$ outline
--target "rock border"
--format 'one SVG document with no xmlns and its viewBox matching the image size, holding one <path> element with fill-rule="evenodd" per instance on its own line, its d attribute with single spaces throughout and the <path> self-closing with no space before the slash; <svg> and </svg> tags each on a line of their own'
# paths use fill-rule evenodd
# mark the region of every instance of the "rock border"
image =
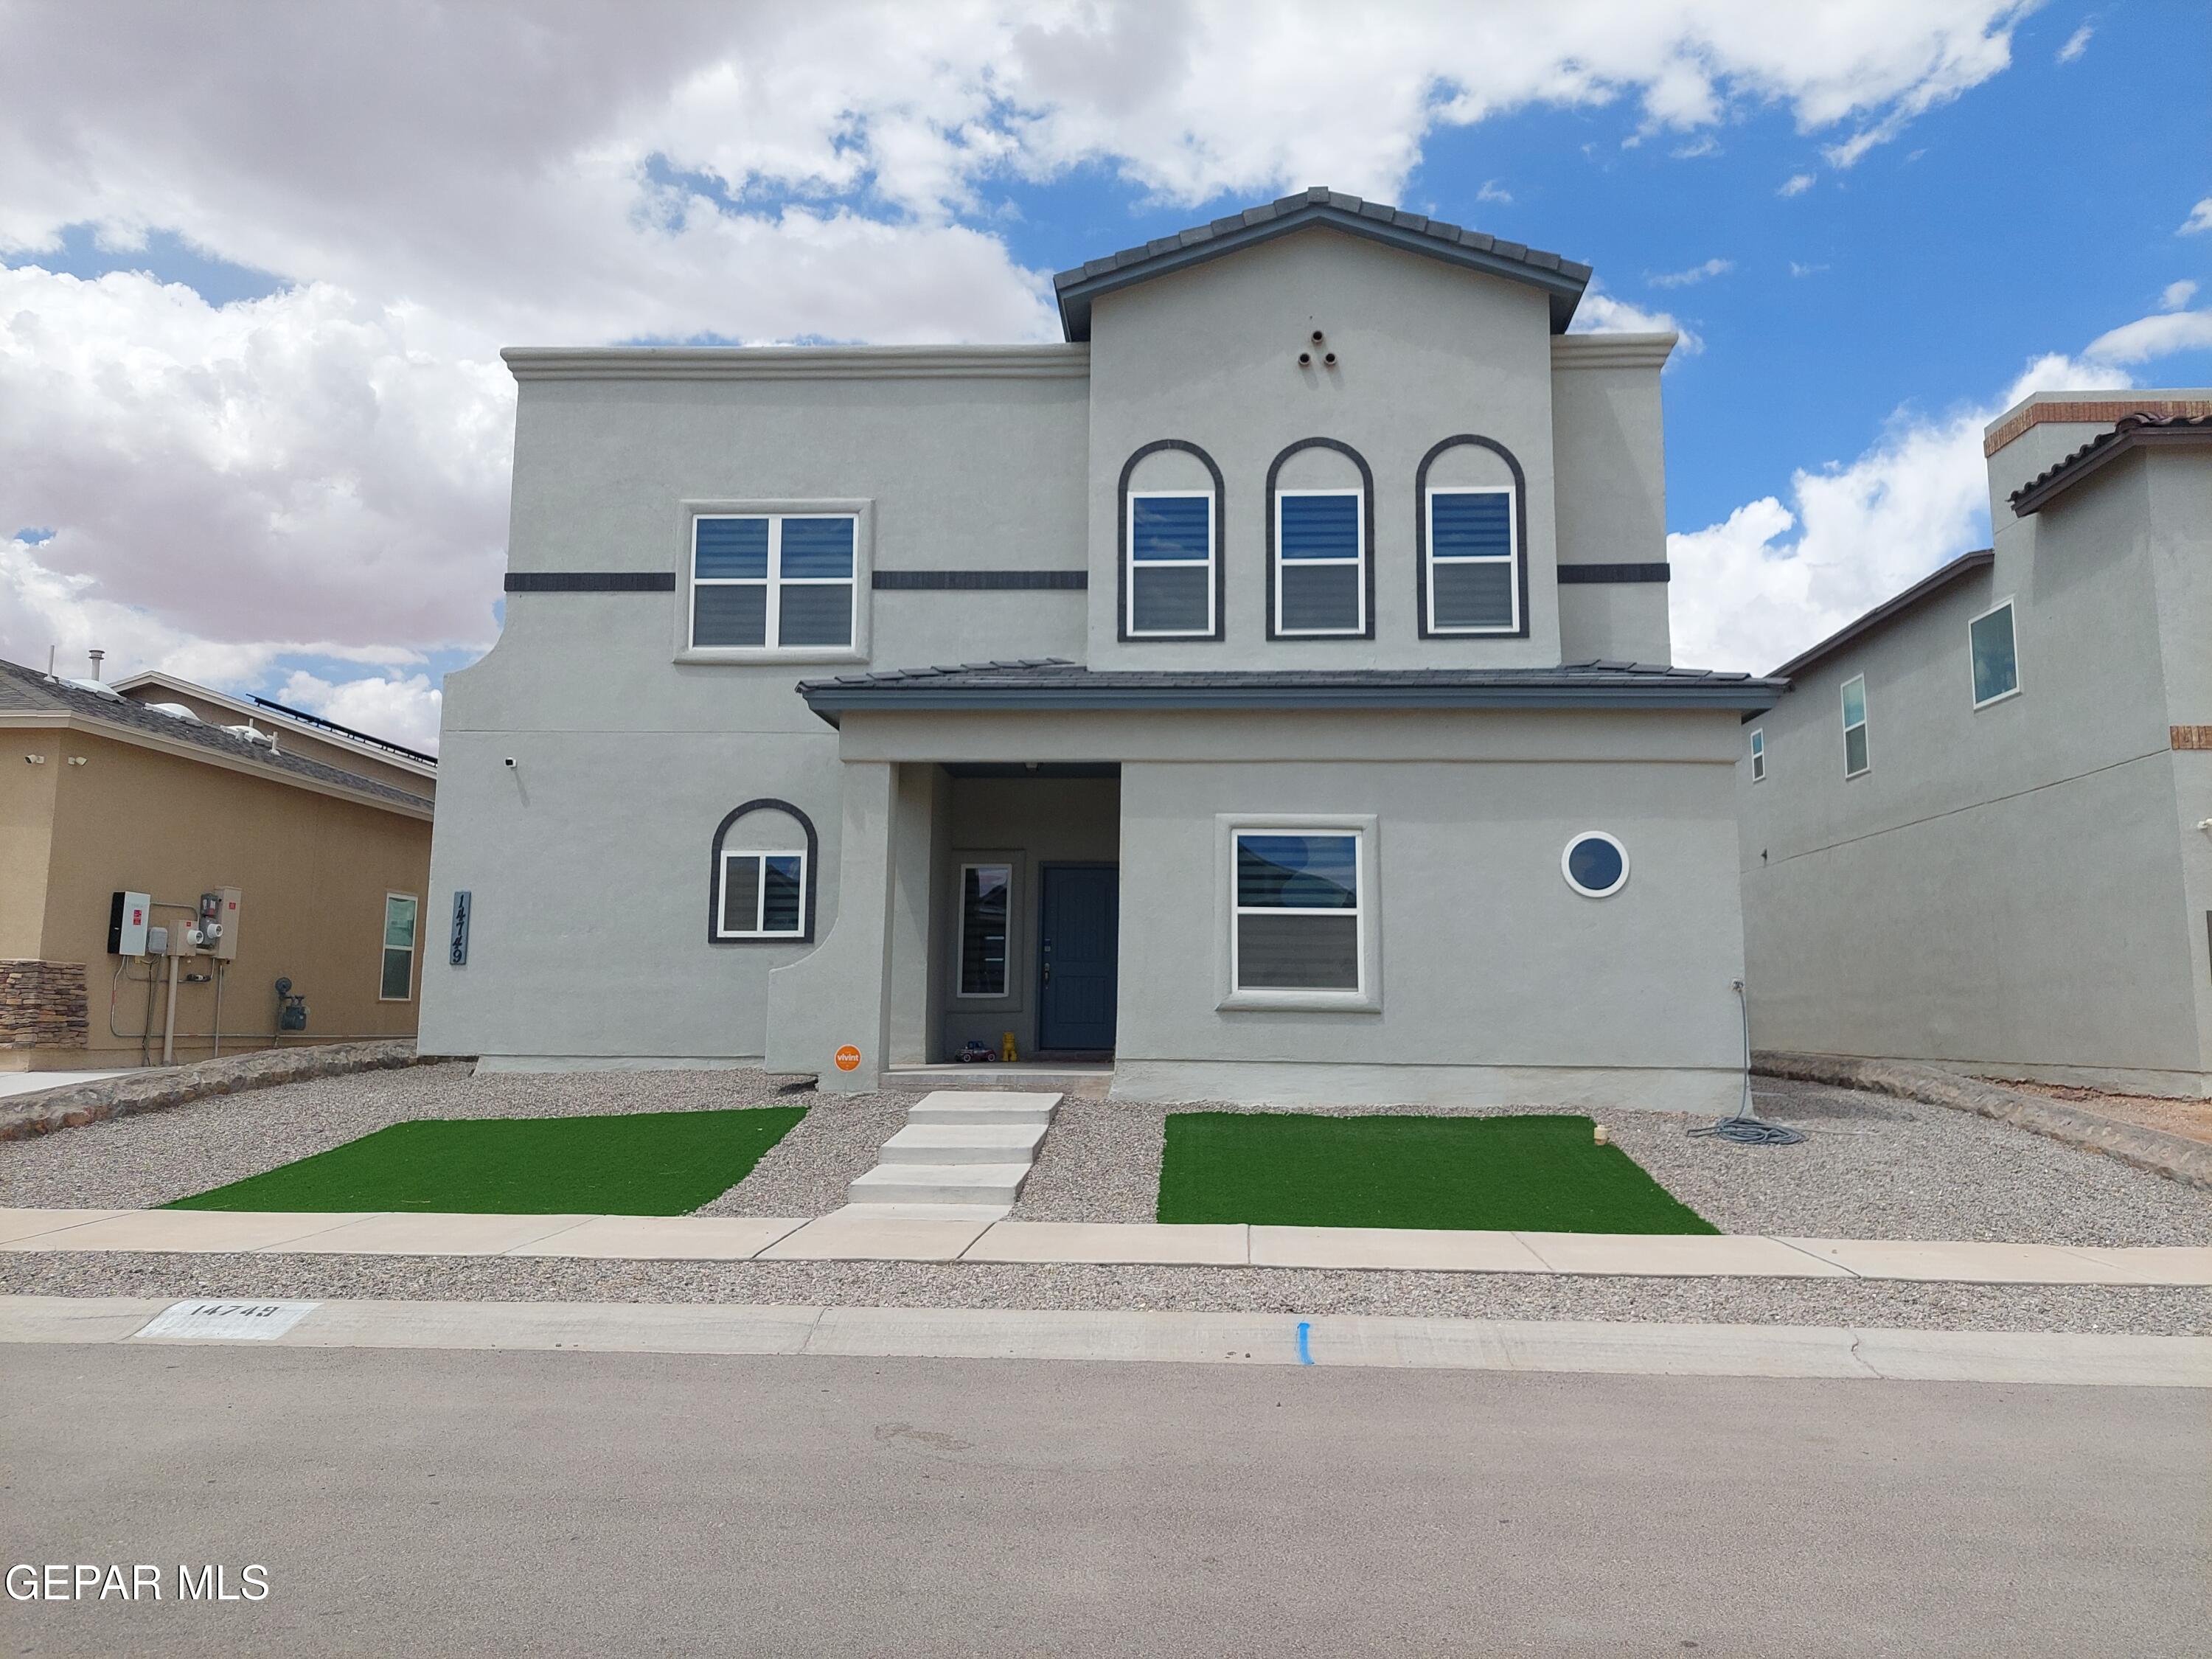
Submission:
<svg viewBox="0 0 2212 1659">
<path fill-rule="evenodd" d="M 1778 1051 L 1754 1051 L 1752 1067 L 1757 1074 L 1861 1090 L 1965 1111 L 2009 1123 L 2082 1151 L 2097 1152 L 2193 1188 L 2212 1192 L 2212 1145 L 2106 1116 L 2035 1095 L 1929 1066 L 1899 1060 Z"/>
<path fill-rule="evenodd" d="M 140 1070 L 76 1085 L 64 1085 L 14 1097 L 0 1106 L 0 1141 L 23 1139 L 112 1118 L 174 1107 L 204 1098 L 354 1072 L 406 1067 L 450 1057 L 418 1055 L 413 1040 L 391 1040 L 270 1049 L 150 1071 Z"/>
</svg>

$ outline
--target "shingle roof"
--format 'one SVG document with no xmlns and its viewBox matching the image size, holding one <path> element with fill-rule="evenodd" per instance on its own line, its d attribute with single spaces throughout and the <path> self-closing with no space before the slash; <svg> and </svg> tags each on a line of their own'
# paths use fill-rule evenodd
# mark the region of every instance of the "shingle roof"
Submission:
<svg viewBox="0 0 2212 1659">
<path fill-rule="evenodd" d="M 256 744 L 219 726 L 179 718 L 123 697 L 87 690 L 20 665 L 0 659 L 0 712 L 59 712 L 96 723 L 196 745 L 232 760 L 245 761 L 275 773 L 336 787 L 426 812 L 433 809 L 432 800 L 315 760 Z"/>
<path fill-rule="evenodd" d="M 1784 682 L 1743 674 L 1595 659 L 1553 668 L 1212 671 L 1093 670 L 1062 659 L 1028 659 L 843 676 L 801 683 L 798 689 L 811 709 L 832 724 L 846 710 L 986 708 L 1040 710 L 1125 708 L 1178 709 L 1351 708 L 1355 708 L 1564 707 L 1622 708 L 1702 706 L 1741 710 L 1766 709 L 1787 687 Z"/>
<path fill-rule="evenodd" d="M 1539 286 L 1551 295 L 1552 331 L 1564 333 L 1592 273 L 1590 267 L 1545 251 L 1316 185 L 1309 190 L 1087 262 L 1054 276 L 1066 336 L 1070 342 L 1089 339 L 1091 304 L 1093 297 L 1289 232 L 1319 224 Z"/>
<path fill-rule="evenodd" d="M 2017 516 L 2030 515 L 2089 474 L 2131 448 L 2154 445 L 2212 442 L 2212 416 L 2139 411 L 2123 416 L 2110 431 L 2100 434 L 2012 493 L 2008 499 Z"/>
</svg>

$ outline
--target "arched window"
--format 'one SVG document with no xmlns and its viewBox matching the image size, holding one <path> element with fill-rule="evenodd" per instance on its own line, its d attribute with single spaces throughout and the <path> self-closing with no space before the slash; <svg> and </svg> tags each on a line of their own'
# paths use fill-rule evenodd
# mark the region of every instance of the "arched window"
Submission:
<svg viewBox="0 0 2212 1659">
<path fill-rule="evenodd" d="M 1462 434 L 1443 439 L 1420 461 L 1416 477 L 1417 580 L 1420 637 L 1526 637 L 1528 633 L 1525 474 L 1516 459 L 1503 444 L 1479 434 Z"/>
<path fill-rule="evenodd" d="M 1121 471 L 1117 491 L 1117 637 L 1123 641 L 1160 640 L 1218 641 L 1224 637 L 1223 475 L 1210 454 L 1193 442 L 1170 438 L 1146 444 L 1131 455 Z"/>
<path fill-rule="evenodd" d="M 818 836 L 810 818 L 796 805 L 776 798 L 759 798 L 744 803 L 726 815 L 715 830 L 711 849 L 708 937 L 711 944 L 811 943 L 814 932 Z"/>
<path fill-rule="evenodd" d="M 1267 638 L 1374 638 L 1374 510 L 1372 471 L 1358 452 L 1338 440 L 1314 436 L 1290 445 L 1275 457 L 1267 475 Z"/>
</svg>

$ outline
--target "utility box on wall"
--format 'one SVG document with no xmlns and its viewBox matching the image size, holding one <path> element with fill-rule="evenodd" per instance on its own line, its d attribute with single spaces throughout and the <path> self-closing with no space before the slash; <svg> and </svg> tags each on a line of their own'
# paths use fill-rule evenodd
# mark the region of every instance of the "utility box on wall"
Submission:
<svg viewBox="0 0 2212 1659">
<path fill-rule="evenodd" d="M 220 932 L 212 946 L 212 954 L 218 961 L 235 960 L 238 951 L 241 890 L 235 887 L 223 887 L 216 890 L 219 901 L 216 918 L 220 925 Z"/>
<path fill-rule="evenodd" d="M 148 955 L 151 899 L 148 893 L 117 891 L 112 896 L 106 948 L 109 954 L 137 957 Z"/>
</svg>

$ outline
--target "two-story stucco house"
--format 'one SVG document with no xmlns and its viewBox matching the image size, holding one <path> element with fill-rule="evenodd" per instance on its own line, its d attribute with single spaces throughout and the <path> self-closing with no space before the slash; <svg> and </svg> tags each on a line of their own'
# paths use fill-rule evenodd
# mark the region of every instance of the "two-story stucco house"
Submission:
<svg viewBox="0 0 2212 1659">
<path fill-rule="evenodd" d="M 1753 1032 L 1761 1048 L 1917 1060 L 1976 1072 L 2185 1096 L 2212 1095 L 2212 392 L 2054 392 L 2030 397 L 1985 433 L 1994 548 L 1962 556 L 1776 671 L 1793 690 L 1748 729 L 1739 774 Z"/>
<path fill-rule="evenodd" d="M 520 389 L 507 625 L 495 651 L 448 683 L 432 915 L 442 924 L 465 894 L 465 946 L 426 967 L 424 1045 L 505 1066 L 751 1064 L 864 1090 L 1012 1035 L 1021 1055 L 1107 1060 L 1121 1097 L 1571 1103 L 1722 1109 L 1740 1088 L 1742 955 L 1733 779 L 1742 715 L 1772 704 L 1777 682 L 1668 668 L 1660 372 L 1674 337 L 1569 335 L 1588 268 L 1451 225 L 1317 190 L 1093 262 L 1056 279 L 1066 343 L 1000 348 L 510 350 Z"/>
</svg>

